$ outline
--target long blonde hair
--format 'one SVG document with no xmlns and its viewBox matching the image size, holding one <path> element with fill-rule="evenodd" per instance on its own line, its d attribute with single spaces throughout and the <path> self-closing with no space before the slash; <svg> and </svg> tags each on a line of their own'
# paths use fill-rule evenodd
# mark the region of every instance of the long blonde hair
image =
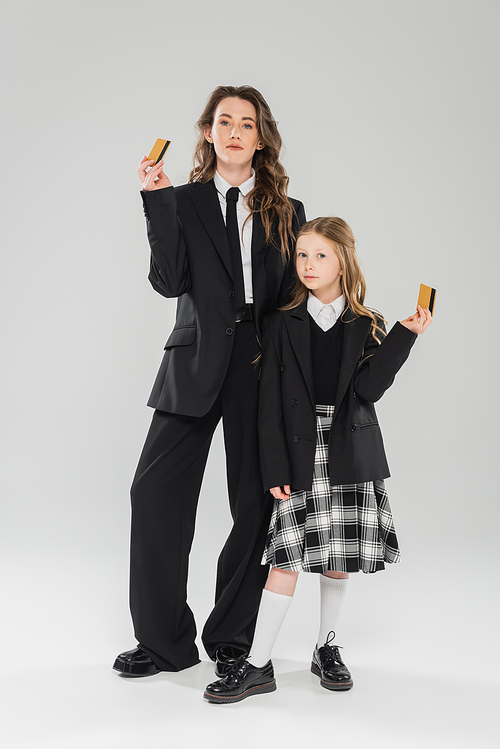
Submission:
<svg viewBox="0 0 500 749">
<path fill-rule="evenodd" d="M 210 94 L 203 112 L 196 125 L 198 137 L 193 158 L 193 168 L 189 176 L 189 182 L 206 182 L 213 178 L 216 170 L 217 160 L 215 149 L 205 138 L 205 127 L 212 127 L 217 107 L 222 100 L 229 97 L 239 98 L 251 102 L 256 110 L 259 138 L 265 147 L 255 151 L 252 163 L 255 173 L 255 186 L 247 197 L 248 205 L 252 214 L 260 212 L 266 236 L 266 241 L 280 250 L 285 264 L 290 259 L 291 245 L 295 237 L 292 230 L 293 206 L 287 194 L 289 179 L 280 160 L 282 141 L 276 122 L 266 101 L 258 90 L 250 86 L 219 86 Z M 271 229 L 273 219 L 277 219 L 278 243 L 273 238 Z"/>
<path fill-rule="evenodd" d="M 339 260 L 342 272 L 340 277 L 341 289 L 346 301 L 346 309 L 350 308 L 356 317 L 365 316 L 369 317 L 372 322 L 371 328 L 373 337 L 380 343 L 385 336 L 384 330 L 380 327 L 380 323 L 385 321 L 381 315 L 365 306 L 364 301 L 366 290 L 366 283 L 356 254 L 355 239 L 349 226 L 343 219 L 336 217 L 319 217 L 304 224 L 298 233 L 297 240 L 304 234 L 317 234 L 330 243 Z M 285 310 L 293 309 L 306 300 L 309 291 L 296 274 L 290 302 L 280 309 Z"/>
</svg>

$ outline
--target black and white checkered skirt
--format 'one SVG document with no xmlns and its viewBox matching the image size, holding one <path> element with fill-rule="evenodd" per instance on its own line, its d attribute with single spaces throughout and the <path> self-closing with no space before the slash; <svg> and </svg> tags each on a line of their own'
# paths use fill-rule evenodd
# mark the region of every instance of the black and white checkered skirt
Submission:
<svg viewBox="0 0 500 749">
<path fill-rule="evenodd" d="M 262 562 L 283 569 L 321 573 L 330 570 L 345 572 L 361 571 L 371 573 L 384 569 L 386 563 L 399 562 L 400 554 L 388 497 L 383 480 L 354 484 L 330 486 L 328 467 L 328 442 L 334 406 L 316 405 L 317 439 L 312 491 L 292 491 L 289 500 L 275 500 Z"/>
</svg>

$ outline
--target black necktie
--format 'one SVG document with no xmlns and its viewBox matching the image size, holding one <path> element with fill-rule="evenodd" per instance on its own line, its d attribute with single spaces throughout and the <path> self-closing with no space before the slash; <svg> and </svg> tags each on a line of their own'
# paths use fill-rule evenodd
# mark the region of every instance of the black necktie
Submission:
<svg viewBox="0 0 500 749">
<path fill-rule="evenodd" d="M 238 187 L 231 187 L 226 194 L 226 227 L 231 254 L 235 295 L 236 309 L 242 307 L 245 303 L 245 296 L 241 253 L 241 249 L 237 216 L 237 203 L 240 192 Z"/>
</svg>

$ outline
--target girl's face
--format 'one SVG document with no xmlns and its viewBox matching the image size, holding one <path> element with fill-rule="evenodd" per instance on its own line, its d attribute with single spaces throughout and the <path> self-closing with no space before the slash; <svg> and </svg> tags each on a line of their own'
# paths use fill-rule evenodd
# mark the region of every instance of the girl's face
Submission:
<svg viewBox="0 0 500 749">
<path fill-rule="evenodd" d="M 297 241 L 296 252 L 296 270 L 301 281 L 319 300 L 326 304 L 335 300 L 342 294 L 341 285 L 341 279 L 342 273 L 340 261 L 331 243 L 320 235 L 315 233 L 309 233 L 300 236 Z"/>
<path fill-rule="evenodd" d="M 257 117 L 255 107 L 251 102 L 235 97 L 227 97 L 220 102 L 215 112 L 212 126 L 205 127 L 205 136 L 208 142 L 213 143 L 218 160 L 229 166 L 250 167 L 255 150 L 264 148 L 264 144 L 260 142 L 257 126 Z"/>
</svg>

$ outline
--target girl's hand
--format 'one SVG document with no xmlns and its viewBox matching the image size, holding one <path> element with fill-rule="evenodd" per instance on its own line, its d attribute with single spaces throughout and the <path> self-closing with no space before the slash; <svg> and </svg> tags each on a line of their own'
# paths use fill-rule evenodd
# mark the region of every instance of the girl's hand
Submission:
<svg viewBox="0 0 500 749">
<path fill-rule="evenodd" d="M 147 156 L 144 156 L 141 161 L 137 171 L 141 182 L 142 191 L 152 191 L 172 186 L 168 176 L 163 172 L 163 159 L 161 160 L 155 165 L 153 160 L 147 160 Z M 150 167 L 149 171 L 146 170 Z"/>
<path fill-rule="evenodd" d="M 433 320 L 429 309 L 424 309 L 417 304 L 417 312 L 413 315 L 406 319 L 401 321 L 401 324 L 412 332 L 418 335 L 424 333 Z"/>
<path fill-rule="evenodd" d="M 283 500 L 289 499 L 290 493 L 290 485 L 286 485 L 282 487 L 276 487 L 269 489 L 270 492 L 275 498 Z"/>
</svg>

